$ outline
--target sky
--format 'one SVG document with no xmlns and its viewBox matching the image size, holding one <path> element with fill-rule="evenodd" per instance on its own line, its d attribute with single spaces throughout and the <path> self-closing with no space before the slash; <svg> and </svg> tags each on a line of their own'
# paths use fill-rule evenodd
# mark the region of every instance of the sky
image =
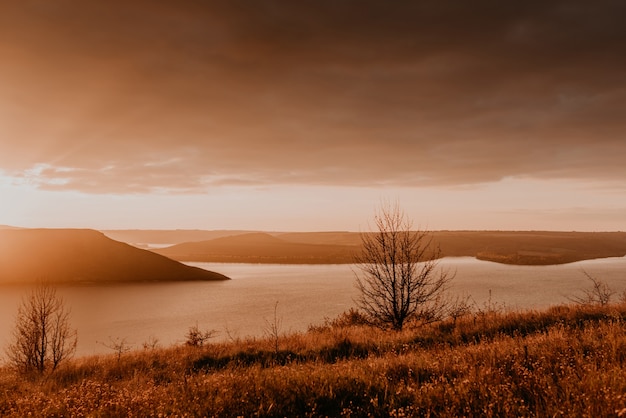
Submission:
<svg viewBox="0 0 626 418">
<path fill-rule="evenodd" d="M 525 2 L 428 0 L 397 1 L 351 0 L 176 1 L 0 0 L 0 224 L 26 227 L 247 229 L 281 231 L 366 230 L 380 202 L 397 201 L 417 226 L 430 229 L 549 230 L 608 231 L 626 229 L 626 9 L 622 0 L 529 0 Z"/>
</svg>

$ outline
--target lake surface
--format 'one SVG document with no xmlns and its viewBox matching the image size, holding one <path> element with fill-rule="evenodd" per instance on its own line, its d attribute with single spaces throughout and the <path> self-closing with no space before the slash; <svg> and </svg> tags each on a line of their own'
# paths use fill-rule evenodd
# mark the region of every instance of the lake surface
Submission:
<svg viewBox="0 0 626 418">
<path fill-rule="evenodd" d="M 212 263 L 186 263 L 225 274 L 234 280 L 223 282 L 200 282 L 145 284 L 61 286 L 58 291 L 72 311 L 72 325 L 79 330 L 77 356 L 113 352 L 103 344 L 109 343 L 109 338 L 125 338 L 133 348 L 141 348 L 141 344 L 154 337 L 164 346 L 184 342 L 188 328 L 196 324 L 202 329 L 213 329 L 217 331 L 216 339 L 223 340 L 233 337 L 264 336 L 268 321 L 273 321 L 274 307 L 277 302 L 277 316 L 282 323 L 281 331 L 305 331 L 310 324 L 322 324 L 325 318 L 331 318 L 352 307 L 358 294 L 354 286 L 354 265 L 279 265 Z M 510 309 L 542 308 L 552 305 L 568 302 L 567 296 L 578 295 L 591 284 L 583 274 L 583 270 L 604 281 L 619 294 L 626 289 L 626 258 L 611 258 L 586 261 L 556 266 L 511 266 L 481 261 L 468 257 L 444 258 L 439 265 L 456 273 L 450 292 L 454 294 L 469 295 L 480 308 L 489 299 Z M 25 286 L 3 286 L 0 290 L 0 348 L 6 347 L 10 337 L 18 304 L 29 289 Z"/>
</svg>

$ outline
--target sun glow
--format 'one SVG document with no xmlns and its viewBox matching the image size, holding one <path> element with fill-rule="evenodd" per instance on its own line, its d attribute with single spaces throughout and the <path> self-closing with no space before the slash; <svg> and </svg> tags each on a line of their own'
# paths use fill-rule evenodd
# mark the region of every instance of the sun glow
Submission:
<svg viewBox="0 0 626 418">
<path fill-rule="evenodd" d="M 0 224 L 12 225 L 17 226 L 28 222 L 29 216 L 25 213 L 29 207 L 33 207 L 37 199 L 37 192 L 34 187 L 24 183 L 23 180 L 7 176 L 0 173 Z"/>
<path fill-rule="evenodd" d="M 157 229 L 241 229 L 279 231 L 365 230 L 374 208 L 381 199 L 397 199 L 419 227 L 438 230 L 446 229 L 485 230 L 567 230 L 592 231 L 621 230 L 626 222 L 626 198 L 623 193 L 570 181 L 548 181 L 510 178 L 494 183 L 452 188 L 409 188 L 393 187 L 383 188 L 320 186 L 223 186 L 209 189 L 204 193 L 189 194 L 160 192 L 125 194 L 90 194 L 67 190 L 41 190 L 42 183 L 30 176 L 12 177 L 4 175 L 0 177 L 0 224 L 24 227 L 66 227 L 108 229 L 138 228 Z"/>
</svg>

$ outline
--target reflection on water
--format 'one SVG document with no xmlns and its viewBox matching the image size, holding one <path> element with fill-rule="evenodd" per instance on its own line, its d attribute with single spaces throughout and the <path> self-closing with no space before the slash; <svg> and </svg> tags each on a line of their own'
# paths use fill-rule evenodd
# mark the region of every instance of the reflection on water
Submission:
<svg viewBox="0 0 626 418">
<path fill-rule="evenodd" d="M 101 344 L 110 338 L 124 338 L 136 348 L 152 337 L 157 337 L 163 346 L 182 342 L 188 327 L 196 324 L 203 329 L 214 329 L 218 331 L 218 339 L 263 335 L 266 322 L 273 318 L 274 304 L 278 302 L 277 314 L 282 320 L 283 331 L 304 331 L 309 324 L 320 323 L 327 317 L 333 317 L 353 306 L 357 293 L 354 284 L 354 267 L 349 265 L 282 265 L 203 263 L 186 263 L 225 274 L 234 280 L 224 282 L 198 282 L 151 284 L 64 286 L 58 290 L 72 310 L 72 325 L 78 329 L 79 340 L 78 355 L 111 352 Z M 607 282 L 615 291 L 622 292 L 625 288 L 626 258 L 613 258 L 587 261 L 558 266 L 510 266 L 480 261 L 467 257 L 443 259 L 441 266 L 456 271 L 451 293 L 469 295 L 480 307 L 488 299 L 490 289 L 493 301 L 504 304 L 511 309 L 524 308 L 538 308 L 566 302 L 568 297 L 589 286 L 582 269 Z M 5 347 L 10 335 L 18 302 L 27 291 L 26 287 L 8 286 L 0 288 L 0 347 Z"/>
</svg>

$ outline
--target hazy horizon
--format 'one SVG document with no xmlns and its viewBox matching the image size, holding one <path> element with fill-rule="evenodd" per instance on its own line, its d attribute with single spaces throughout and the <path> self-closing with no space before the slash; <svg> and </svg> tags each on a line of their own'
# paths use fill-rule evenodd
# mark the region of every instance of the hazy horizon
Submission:
<svg viewBox="0 0 626 418">
<path fill-rule="evenodd" d="M 626 43 L 626 4 L 607 0 L 590 3 L 580 0 L 528 1 L 523 3 L 398 1 L 320 1 L 308 3 L 272 0 L 262 2 L 132 1 L 38 1 L 0 3 L 0 224 L 22 227 L 117 229 L 178 229 L 282 231 L 365 231 L 381 201 L 398 201 L 417 227 L 430 230 L 623 231 L 626 224 Z"/>
<path fill-rule="evenodd" d="M 280 234 L 299 233 L 311 234 L 322 233 L 352 233 L 372 232 L 374 229 L 354 230 L 343 229 L 325 230 L 282 230 L 274 229 L 270 230 L 252 229 L 234 229 L 217 228 L 213 229 L 195 228 L 99 228 L 84 226 L 75 227 L 71 226 L 66 227 L 62 226 L 42 226 L 26 227 L 18 225 L 10 225 L 0 224 L 0 229 L 5 228 L 30 229 L 89 229 L 102 232 L 111 231 L 134 231 L 145 232 L 154 231 L 173 232 L 177 231 L 220 232 L 255 233 Z M 545 229 L 534 229 L 529 229 L 427 229 L 428 232 L 518 232 L 522 233 L 527 232 L 560 232 L 564 233 L 573 232 L 580 232 L 585 233 L 590 232 L 607 233 L 616 232 L 621 233 L 625 230 L 567 230 Z M 414 230 L 426 230 L 415 227 Z"/>
</svg>

